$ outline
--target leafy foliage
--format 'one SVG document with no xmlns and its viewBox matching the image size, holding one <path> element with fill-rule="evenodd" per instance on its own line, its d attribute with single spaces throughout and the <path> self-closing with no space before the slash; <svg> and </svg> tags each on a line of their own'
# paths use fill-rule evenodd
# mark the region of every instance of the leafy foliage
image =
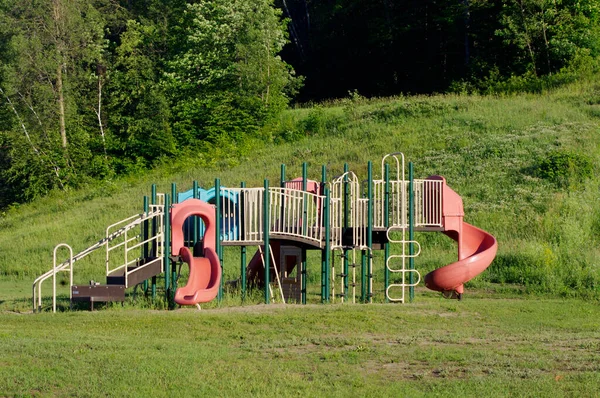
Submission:
<svg viewBox="0 0 600 398">
<path fill-rule="evenodd" d="M 592 176 L 593 170 L 593 164 L 590 158 L 585 155 L 580 153 L 552 151 L 539 162 L 535 169 L 535 174 L 540 177 L 548 180 L 562 187 L 568 187 L 573 184 L 577 184 Z"/>
<path fill-rule="evenodd" d="M 66 189 L 94 179 L 141 171 L 178 154 L 201 150 L 225 136 L 239 142 L 256 134 L 261 127 L 285 108 L 299 81 L 293 75 L 293 70 L 276 55 L 286 43 L 286 22 L 270 0 L 255 1 L 239 0 L 233 2 L 210 0 L 190 2 L 183 0 L 127 2 L 125 6 L 114 0 L 49 0 L 30 2 L 6 0 L 0 3 L 0 82 L 1 120 L 0 141 L 2 148 L 0 182 L 7 186 L 1 193 L 0 207 L 41 196 L 56 188 Z"/>
</svg>

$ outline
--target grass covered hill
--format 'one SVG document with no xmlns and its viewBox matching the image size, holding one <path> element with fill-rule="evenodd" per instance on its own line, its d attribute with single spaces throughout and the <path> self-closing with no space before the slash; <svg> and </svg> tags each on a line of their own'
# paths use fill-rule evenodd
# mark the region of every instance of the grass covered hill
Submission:
<svg viewBox="0 0 600 398">
<path fill-rule="evenodd" d="M 5 280 L 30 281 L 51 267 L 53 246 L 67 241 L 77 252 L 100 239 L 107 225 L 141 211 L 142 195 L 149 195 L 151 183 L 157 183 L 159 191 L 169 191 L 171 182 L 175 182 L 180 190 L 190 189 L 193 180 L 210 187 L 218 176 L 223 186 L 238 186 L 242 180 L 249 186 L 262 186 L 265 177 L 278 184 L 280 163 L 286 163 L 289 177 L 301 175 L 301 162 L 309 162 L 309 178 L 320 179 L 321 165 L 326 165 L 329 179 L 342 173 L 344 162 L 361 178 L 366 177 L 367 160 L 373 161 L 375 173 L 380 174 L 379 160 L 387 153 L 400 151 L 415 164 L 415 175 L 420 178 L 435 174 L 445 175 L 449 185 L 463 197 L 466 221 L 492 233 L 499 241 L 498 257 L 487 271 L 471 283 L 471 287 L 493 286 L 519 291 L 569 296 L 600 296 L 600 219 L 598 163 L 600 159 L 600 81 L 585 81 L 551 92 L 500 97 L 449 95 L 366 100 L 355 94 L 344 100 L 287 111 L 262 132 L 260 139 L 214 146 L 209 153 L 175 160 L 143 175 L 115 181 L 105 181 L 80 191 L 59 192 L 29 204 L 9 208 L 0 218 L 0 276 Z M 416 236 L 423 247 L 423 255 L 416 260 L 416 267 L 423 273 L 452 261 L 456 256 L 455 243 L 440 234 L 423 234 Z"/>
</svg>

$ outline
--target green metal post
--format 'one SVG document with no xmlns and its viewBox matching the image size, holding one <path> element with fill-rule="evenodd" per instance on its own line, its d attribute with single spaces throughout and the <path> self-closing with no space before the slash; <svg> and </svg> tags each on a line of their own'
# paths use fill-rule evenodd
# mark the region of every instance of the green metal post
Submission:
<svg viewBox="0 0 600 398">
<path fill-rule="evenodd" d="M 367 267 L 367 257 L 366 250 L 361 250 L 361 302 L 364 303 L 366 302 L 366 273 L 365 271 Z"/>
<path fill-rule="evenodd" d="M 153 276 L 151 282 L 151 295 L 153 301 L 156 297 L 156 286 L 157 280 L 156 276 Z M 157 189 L 156 184 L 152 184 L 151 203 L 153 205 L 157 204 Z M 152 223 L 152 236 L 154 237 L 158 232 L 158 226 L 155 219 Z M 153 256 L 158 257 L 157 255 L 158 251 L 158 247 L 156 242 L 154 242 L 153 252 Z M 166 216 L 169 213 L 168 209 L 165 205 L 164 211 Z M 166 234 L 165 236 L 165 245 L 166 243 Z"/>
<path fill-rule="evenodd" d="M 246 246 L 241 246 L 240 260 L 241 292 L 242 300 L 242 304 L 245 300 L 246 296 L 247 281 L 246 278 L 247 274 L 246 269 L 246 258 L 247 250 Z M 243 239 L 245 235 L 244 223 L 244 219 L 245 215 L 244 212 L 244 192 L 243 190 L 246 186 L 245 182 L 242 182 L 241 185 L 242 190 L 238 199 L 239 215 L 239 220 L 238 224 L 240 237 Z"/>
<path fill-rule="evenodd" d="M 331 278 L 331 269 L 330 265 L 331 257 L 331 244 L 330 227 L 329 229 L 330 221 L 330 192 L 328 188 L 324 188 L 325 198 L 324 210 L 325 234 L 325 246 L 324 250 L 325 256 L 325 275 L 326 281 L 325 288 L 326 298 L 325 302 L 329 304 L 331 293 L 331 288 L 330 284 Z"/>
<path fill-rule="evenodd" d="M 143 224 L 143 240 L 145 241 L 142 252 L 142 257 L 146 260 L 149 256 L 149 243 L 147 242 L 149 238 L 149 222 L 147 219 Z M 144 196 L 143 200 L 144 212 L 147 215 L 149 211 L 149 200 L 148 196 Z M 143 291 L 146 292 L 148 287 L 148 280 L 144 280 L 142 287 Z"/>
<path fill-rule="evenodd" d="M 306 193 L 307 189 L 307 164 L 305 161 L 303 164 L 302 179 L 303 177 L 302 189 L 304 193 L 303 196 L 303 209 L 302 230 L 302 235 L 305 236 L 307 231 L 307 197 Z"/>
<path fill-rule="evenodd" d="M 414 239 L 414 174 L 413 163 L 409 161 L 409 242 L 409 268 L 412 272 L 409 272 L 409 283 L 412 285 L 414 282 L 414 276 L 412 270 L 415 270 L 414 264 L 414 260 L 413 256 L 414 252 L 414 246 L 412 242 Z M 411 303 L 414 299 L 414 286 L 409 286 L 409 300 Z"/>
<path fill-rule="evenodd" d="M 279 220 L 284 220 L 285 218 L 285 207 L 286 205 L 285 190 L 282 190 L 280 196 L 280 211 Z M 285 164 L 281 164 L 280 183 L 280 188 L 285 188 L 286 176 L 286 171 Z M 300 272 L 300 269 L 296 271 Z"/>
<path fill-rule="evenodd" d="M 307 288 L 307 252 L 305 248 L 301 248 L 301 276 L 302 292 L 303 296 L 302 300 L 303 304 L 306 304 Z M 303 205 L 303 209 L 302 232 L 304 236 L 306 234 L 307 224 L 307 211 L 306 194 L 302 194 L 304 195 Z M 303 161 L 302 174 L 303 183 L 302 188 L 303 192 L 306 192 L 307 188 L 307 163 Z"/>
<path fill-rule="evenodd" d="M 168 301 L 169 304 L 173 309 L 175 304 L 174 301 L 175 292 L 177 288 L 177 278 L 176 263 L 169 261 L 171 268 L 171 272 L 170 291 L 167 291 Z M 171 188 L 171 200 L 172 204 L 177 204 L 178 202 L 177 188 L 176 183 L 172 183 Z M 169 253 L 169 258 L 171 258 L 172 253 Z M 170 252 L 171 248 L 169 244 L 169 252 Z M 168 234 L 171 236 L 171 233 Z"/>
<path fill-rule="evenodd" d="M 264 268 L 265 266 L 264 275 L 265 275 L 264 282 L 265 284 L 264 289 L 265 305 L 270 303 L 269 287 L 270 279 L 270 251 L 269 232 L 270 228 L 269 205 L 269 183 L 266 178 L 264 181 L 264 189 L 263 212 L 263 226 L 264 257 Z"/>
<path fill-rule="evenodd" d="M 387 231 L 389 227 L 390 209 L 390 191 L 389 170 L 389 166 L 387 163 L 385 166 L 385 177 L 384 175 L 385 182 L 384 205 L 384 225 Z M 385 302 L 389 302 L 387 295 L 387 290 L 389 286 L 389 270 L 387 264 L 390 254 L 390 245 L 387 241 L 384 245 L 384 292 Z"/>
<path fill-rule="evenodd" d="M 329 264 L 327 261 L 327 249 L 325 248 L 321 250 L 321 302 L 325 303 L 329 301 L 329 283 L 328 272 Z M 323 223 L 326 229 L 326 235 L 327 235 L 327 227 L 328 224 L 326 220 L 327 216 L 327 203 L 325 203 L 323 210 Z M 323 164 L 322 169 L 322 183 L 326 183 L 326 168 Z M 325 238 L 325 244 L 327 248 L 327 236 Z"/>
<path fill-rule="evenodd" d="M 221 266 L 221 276 L 219 288 L 218 293 L 218 302 L 220 303 L 223 298 L 223 281 L 224 277 L 223 270 L 223 256 L 221 242 L 221 209 L 220 186 L 220 179 L 216 177 L 215 182 L 215 203 L 216 235 L 216 252 L 220 262 Z"/>
<path fill-rule="evenodd" d="M 367 275 L 367 284 L 366 288 L 367 294 L 367 300 L 370 304 L 372 301 L 373 292 L 371 290 L 371 283 L 373 278 L 372 271 L 370 267 L 372 264 L 372 258 L 373 254 L 372 250 L 373 244 L 372 239 L 373 241 L 373 180 L 372 163 L 370 160 L 368 163 L 368 181 L 367 196 L 368 200 L 367 235 L 367 245 L 369 248 L 368 254 L 367 265 L 365 271 Z"/>
<path fill-rule="evenodd" d="M 169 194 L 165 194 L 165 217 L 164 221 L 165 231 L 164 262 L 165 270 L 164 269 L 165 279 L 165 294 L 168 302 L 170 299 L 170 282 L 171 262 L 170 257 L 171 243 L 170 239 L 171 235 L 170 214 L 170 198 Z M 156 293 L 153 291 L 153 295 Z"/>
<path fill-rule="evenodd" d="M 195 216 L 194 215 L 188 224 L 188 225 L 191 224 L 192 234 L 192 247 L 196 246 L 194 245 L 199 241 L 200 235 L 199 237 L 200 222 L 199 217 Z M 193 181 L 193 198 L 195 199 L 199 199 L 199 189 L 198 183 L 197 181 Z"/>
<path fill-rule="evenodd" d="M 343 224 L 342 235 L 346 235 L 345 234 L 349 226 L 349 200 L 348 179 L 347 175 L 345 174 L 349 172 L 349 167 L 346 162 L 344 165 L 344 182 L 343 189 L 344 187 L 343 204 L 344 209 L 343 220 Z M 349 261 L 348 257 L 350 251 L 344 247 L 343 252 L 343 269 L 344 295 L 344 299 L 348 299 L 349 277 Z"/>
</svg>

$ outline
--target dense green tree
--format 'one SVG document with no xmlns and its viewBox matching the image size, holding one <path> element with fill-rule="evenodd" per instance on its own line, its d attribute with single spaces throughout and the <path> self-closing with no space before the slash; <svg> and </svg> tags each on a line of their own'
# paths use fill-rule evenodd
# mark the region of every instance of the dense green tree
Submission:
<svg viewBox="0 0 600 398">
<path fill-rule="evenodd" d="M 193 142 L 204 140 L 214 140 L 224 135 L 236 140 L 247 134 L 252 134 L 272 116 L 276 114 L 286 106 L 295 82 L 292 71 L 277 55 L 286 42 L 286 28 L 278 10 L 273 7 L 271 0 L 205 0 L 189 4 L 182 19 L 184 29 L 176 46 L 179 50 L 167 65 L 166 84 L 171 97 L 175 121 L 174 126 L 178 139 Z"/>
<path fill-rule="evenodd" d="M 161 157 L 174 155 L 176 151 L 176 143 L 171 130 L 171 111 L 164 89 L 160 82 L 161 77 L 160 62 L 165 56 L 165 50 L 156 44 L 164 37 L 155 24 L 148 23 L 144 24 L 130 19 L 120 37 L 121 42 L 115 51 L 111 68 L 108 72 L 108 90 L 110 97 L 108 101 L 108 125 L 110 132 L 109 150 L 117 172 L 126 172 L 138 167 L 145 167 Z"/>
<path fill-rule="evenodd" d="M 528 89 L 529 82 L 552 82 L 597 67 L 600 54 L 600 0 L 151 0 L 0 0 L 0 207 L 39 196 L 54 188 L 67 188 L 81 182 L 150 168 L 156 161 L 217 145 L 234 145 L 257 132 L 285 108 L 304 78 L 305 84 L 300 100 L 339 98 L 357 90 L 361 95 L 373 96 L 444 91 L 451 87 L 488 91 Z M 304 77 L 297 78 L 289 62 Z M 285 47 L 288 29 L 292 43 Z"/>
<path fill-rule="evenodd" d="M 497 31 L 498 35 L 503 38 L 506 45 L 515 47 L 518 51 L 515 58 L 509 61 L 515 73 L 528 73 L 534 76 L 554 73 L 566 66 L 578 56 L 584 54 L 595 56 L 599 55 L 600 45 L 599 15 L 600 3 L 595 0 L 574 1 L 570 0 L 504 0 L 501 18 L 502 28 Z"/>
<path fill-rule="evenodd" d="M 3 128 L 5 155 L 11 166 L 1 171 L 5 180 L 20 188 L 16 190 L 23 199 L 35 197 L 54 187 L 63 187 L 76 181 L 80 175 L 87 173 L 87 168 L 93 157 L 88 145 L 93 135 L 98 133 L 98 127 L 90 100 L 81 94 L 97 83 L 90 75 L 100 60 L 104 47 L 102 18 L 92 5 L 82 0 L 22 1 L 7 1 L 3 2 L 0 14 L 6 49 L 10 55 L 2 60 L 3 77 L 0 94 L 3 105 L 11 112 Z"/>
</svg>

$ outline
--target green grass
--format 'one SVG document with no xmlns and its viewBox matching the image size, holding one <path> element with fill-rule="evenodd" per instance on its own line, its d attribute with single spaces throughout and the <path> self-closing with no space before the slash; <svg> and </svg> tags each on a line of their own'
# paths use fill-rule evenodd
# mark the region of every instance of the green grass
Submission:
<svg viewBox="0 0 600 398">
<path fill-rule="evenodd" d="M 600 308 L 597 304 L 574 299 L 498 299 L 481 296 L 461 302 L 449 301 L 426 294 L 415 303 L 407 305 L 250 306 L 199 311 L 191 309 L 167 312 L 115 307 L 104 311 L 34 315 L 0 314 L 0 396 L 205 396 L 209 394 L 220 396 L 448 396 L 595 396 L 600 385 Z"/>
<path fill-rule="evenodd" d="M 600 208 L 598 204 L 600 147 L 600 82 L 587 81 L 541 95 L 518 95 L 503 97 L 454 96 L 406 97 L 367 100 L 357 97 L 324 105 L 287 111 L 256 140 L 218 145 L 208 154 L 178 159 L 144 175 L 104 182 L 76 191 L 58 192 L 29 204 L 14 206 L 0 216 L 0 396 L 138 396 L 142 395 L 297 396 L 596 396 L 599 386 Z M 380 177 L 380 158 L 393 151 L 402 151 L 415 165 L 417 178 L 440 173 L 464 200 L 466 221 L 492 233 L 499 241 L 498 255 L 488 270 L 467 285 L 466 301 L 447 301 L 420 286 L 413 305 L 382 304 L 383 258 L 375 252 L 375 305 L 263 306 L 261 291 L 254 291 L 242 306 L 239 291 L 227 292 L 222 303 L 209 302 L 201 313 L 191 309 L 166 312 L 163 299 L 154 302 L 132 291 L 124 305 L 99 305 L 100 312 L 69 312 L 65 274 L 58 277 L 59 314 L 26 315 L 31 309 L 31 282 L 52 266 L 52 251 L 57 243 L 68 242 L 76 253 L 102 238 L 108 225 L 141 211 L 142 199 L 156 182 L 159 191 L 169 192 L 174 181 L 181 192 L 191 188 L 193 179 L 210 188 L 218 176 L 223 186 L 262 186 L 265 178 L 278 185 L 280 163 L 286 163 L 288 178 L 300 176 L 303 161 L 309 164 L 309 178 L 320 180 L 321 164 L 327 165 L 328 180 L 342 173 L 344 163 L 364 179 L 369 159 L 374 162 L 375 176 Z M 456 259 L 455 243 L 441 234 L 417 233 L 423 250 L 415 265 L 422 275 Z M 75 282 L 103 281 L 104 258 L 101 251 L 75 266 Z M 320 253 L 310 252 L 308 275 L 309 303 L 319 302 Z M 225 281 L 239 278 L 239 250 L 225 251 Z M 51 280 L 44 283 L 44 307 L 48 309 Z"/>
</svg>

